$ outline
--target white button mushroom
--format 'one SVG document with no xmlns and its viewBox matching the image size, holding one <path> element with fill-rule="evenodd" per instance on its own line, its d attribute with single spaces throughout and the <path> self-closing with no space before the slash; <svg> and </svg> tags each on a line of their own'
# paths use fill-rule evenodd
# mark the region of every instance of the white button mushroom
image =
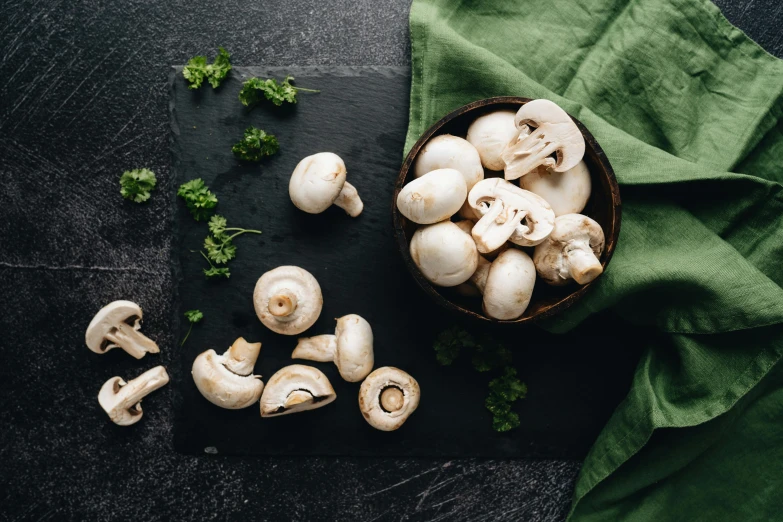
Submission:
<svg viewBox="0 0 783 522">
<path fill-rule="evenodd" d="M 444 221 L 439 223 L 420 227 L 414 234 L 410 242 L 409 249 L 411 257 L 426 279 L 436 285 L 446 287 L 456 286 L 467 281 L 475 271 L 478 261 L 478 254 L 474 240 L 454 223 L 450 221 Z"/>
<path fill-rule="evenodd" d="M 219 355 L 212 349 L 203 352 L 195 359 L 192 368 L 192 376 L 197 388 L 205 398 L 215 405 L 228 409 L 241 409 L 250 406 L 260 399 L 264 386 L 260 376 L 251 374 L 260 352 L 261 343 L 249 343 L 240 336 L 223 355 Z"/>
<path fill-rule="evenodd" d="M 169 376 L 163 366 L 157 366 L 128 382 L 117 376 L 110 378 L 102 387 L 98 396 L 98 402 L 114 423 L 123 426 L 128 426 L 136 423 L 143 417 L 143 412 L 140 401 L 149 394 L 169 383 Z"/>
<path fill-rule="evenodd" d="M 289 184 L 289 195 L 295 206 L 301 210 L 313 214 L 321 213 L 333 204 L 343 209 L 352 217 L 358 216 L 363 211 L 363 204 L 355 188 L 346 181 L 347 170 L 342 159 L 334 153 L 324 152 L 306 157 L 299 162 L 291 176 Z"/>
<path fill-rule="evenodd" d="M 515 122 L 515 111 L 501 110 L 479 116 L 468 128 L 466 139 L 477 149 L 482 163 L 485 168 L 495 171 L 502 171 L 506 167 L 501 155 L 508 144 L 517 137 L 518 131 Z"/>
<path fill-rule="evenodd" d="M 337 325 L 334 335 L 322 335 L 299 339 L 297 346 L 292 354 L 292 359 L 302 359 L 323 362 L 334 362 L 343 378 L 349 382 L 359 382 L 369 374 L 374 364 L 373 335 L 369 322 L 354 313 L 337 319 Z"/>
<path fill-rule="evenodd" d="M 398 208 L 403 215 L 411 221 L 418 224 L 431 224 L 446 220 L 459 211 L 467 197 L 468 190 L 463 176 L 458 170 L 446 168 L 432 171 L 410 182 L 400 191 L 396 203 Z"/>
<path fill-rule="evenodd" d="M 475 147 L 463 138 L 446 134 L 434 137 L 423 146 L 418 155 L 414 167 L 414 176 L 420 177 L 434 170 L 447 168 L 459 170 L 464 176 L 468 191 L 479 181 L 485 177 L 479 154 Z"/>
<path fill-rule="evenodd" d="M 88 348 L 95 353 L 102 354 L 113 348 L 119 347 L 137 359 L 141 359 L 148 353 L 159 353 L 159 348 L 155 342 L 145 336 L 140 332 L 142 316 L 142 310 L 138 304 L 124 300 L 119 300 L 111 303 L 99 310 L 90 323 L 86 331 L 85 338 Z"/>
<path fill-rule="evenodd" d="M 336 394 L 327 377 L 319 370 L 313 367 L 302 365 L 291 365 L 281 369 L 270 378 L 261 397 L 260 405 L 261 417 L 274 417 L 319 408 L 333 402 L 336 398 Z"/>
<path fill-rule="evenodd" d="M 502 154 L 505 165 L 505 179 L 512 180 L 525 175 L 540 165 L 551 168 L 558 172 L 569 170 L 582 160 L 585 150 L 584 138 L 579 129 L 567 113 L 551 100 L 539 99 L 530 101 L 521 107 L 514 120 L 520 135 L 511 142 Z M 557 156 L 557 161 L 551 157 L 554 152 Z M 534 127 L 533 131 L 528 134 L 530 127 Z"/>
<path fill-rule="evenodd" d="M 253 298 L 255 311 L 261 322 L 274 332 L 287 335 L 297 335 L 312 326 L 319 317 L 323 304 L 321 289 L 317 281 L 310 273 L 303 269 L 295 266 L 281 266 L 265 273 L 258 280 L 254 290 Z"/>
<path fill-rule="evenodd" d="M 575 167 L 564 172 L 557 172 L 542 165 L 519 179 L 519 183 L 521 188 L 539 195 L 549 203 L 557 216 L 573 213 L 579 213 L 584 209 L 591 194 L 591 180 L 589 171 L 584 161 L 580 161 Z"/>
<path fill-rule="evenodd" d="M 549 284 L 557 286 L 566 284 L 573 279 L 579 284 L 584 285 L 592 281 L 604 271 L 599 259 L 604 247 L 604 234 L 599 224 L 589 217 L 578 214 L 568 214 L 558 217 L 555 221 L 554 229 L 546 241 L 536 247 L 533 258 L 538 274 Z"/>
<path fill-rule="evenodd" d="M 479 252 L 484 253 L 491 252 L 502 246 L 507 240 L 521 246 L 533 246 L 543 241 L 550 233 L 554 225 L 555 216 L 551 206 L 541 197 L 531 192 L 522 189 L 500 178 L 490 178 L 477 183 L 469 193 L 468 201 L 472 208 L 482 216 L 471 231 Z"/>
<path fill-rule="evenodd" d="M 489 317 L 500 320 L 514 320 L 521 316 L 527 308 L 531 299 L 535 284 L 536 276 L 536 268 L 531 258 L 524 252 L 518 249 L 510 248 L 499 255 L 491 264 L 485 260 L 479 263 L 479 267 L 471 280 L 483 294 L 483 311 Z"/>
<path fill-rule="evenodd" d="M 373 427 L 382 431 L 392 431 L 401 427 L 412 413 L 417 409 L 420 399 L 420 388 L 418 382 L 406 372 L 393 367 L 382 367 L 373 371 L 361 385 L 359 395 L 359 407 L 366 421 Z"/>
</svg>

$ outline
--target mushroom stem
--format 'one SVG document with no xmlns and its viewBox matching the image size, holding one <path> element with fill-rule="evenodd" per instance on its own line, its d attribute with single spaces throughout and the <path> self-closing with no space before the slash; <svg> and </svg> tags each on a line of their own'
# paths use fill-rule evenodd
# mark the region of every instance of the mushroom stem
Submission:
<svg viewBox="0 0 783 522">
<path fill-rule="evenodd" d="M 363 203 L 358 194 L 356 188 L 346 181 L 341 191 L 338 195 L 333 204 L 345 210 L 348 215 L 352 217 L 357 217 L 363 211 Z"/>
<path fill-rule="evenodd" d="M 499 248 L 510 238 L 525 216 L 526 212 L 511 208 L 505 209 L 502 200 L 498 198 L 493 200 L 487 212 L 476 224 L 472 230 L 472 236 L 480 253 L 489 253 Z"/>
<path fill-rule="evenodd" d="M 398 411 L 403 407 L 404 401 L 404 394 L 399 388 L 392 386 L 383 389 L 380 398 L 380 403 L 383 409 L 392 413 Z"/>
<path fill-rule="evenodd" d="M 138 330 L 135 327 L 123 322 L 118 324 L 116 328 L 112 330 L 105 335 L 105 339 L 109 340 L 112 344 L 120 347 L 129 354 L 137 359 L 143 358 L 146 353 L 159 353 L 159 347 L 155 342 L 145 336 Z M 110 346 L 105 348 L 110 349 Z"/>
<path fill-rule="evenodd" d="M 149 394 L 169 383 L 169 376 L 163 366 L 156 366 L 127 383 L 121 377 L 116 377 L 106 382 L 99 396 L 99 401 L 104 409 L 109 415 L 112 421 L 120 425 L 130 425 L 136 423 L 142 413 L 140 401 Z"/>
<path fill-rule="evenodd" d="M 299 339 L 297 346 L 292 354 L 292 359 L 302 359 L 320 362 L 330 362 L 334 360 L 334 355 L 337 348 L 337 339 L 336 335 L 320 335 L 312 337 Z"/>
<path fill-rule="evenodd" d="M 287 289 L 283 289 L 269 299 L 268 309 L 271 315 L 278 317 L 285 317 L 293 314 L 297 307 L 298 302 L 295 294 Z"/>
<path fill-rule="evenodd" d="M 585 248 L 574 248 L 565 252 L 565 257 L 567 262 L 570 275 L 578 284 L 583 285 L 592 281 L 602 273 L 603 268 L 600 262 L 589 247 Z"/>
<path fill-rule="evenodd" d="M 224 366 L 229 370 L 234 373 L 241 376 L 246 376 L 251 374 L 260 352 L 261 347 L 261 343 L 248 343 L 244 338 L 239 337 L 231 346 L 225 354 Z"/>
<path fill-rule="evenodd" d="M 479 256 L 477 269 L 469 280 L 474 284 L 481 294 L 483 294 L 485 289 L 488 276 L 491 264 L 487 259 L 482 256 Z"/>
</svg>

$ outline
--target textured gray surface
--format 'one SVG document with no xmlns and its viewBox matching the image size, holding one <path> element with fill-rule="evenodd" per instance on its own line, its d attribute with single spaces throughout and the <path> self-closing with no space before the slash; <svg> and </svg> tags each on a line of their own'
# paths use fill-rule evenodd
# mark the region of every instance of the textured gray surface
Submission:
<svg viewBox="0 0 783 522">
<path fill-rule="evenodd" d="M 98 386 L 110 375 L 134 376 L 159 361 L 171 366 L 169 352 L 138 363 L 115 351 L 100 358 L 83 347 L 83 329 L 99 306 L 118 297 L 134 299 L 150 312 L 143 328 L 165 348 L 175 342 L 169 326 L 173 302 L 169 260 L 171 214 L 166 85 L 168 67 L 198 53 L 212 53 L 217 44 L 228 47 L 236 64 L 345 64 L 404 65 L 408 63 L 407 0 L 360 0 L 280 2 L 198 1 L 0 0 L 0 243 L 0 297 L 7 305 L 0 322 L 4 334 L 0 349 L 0 520 L 227 520 L 243 514 L 267 520 L 561 520 L 565 514 L 580 463 L 547 461 L 458 461 L 346 459 L 239 459 L 179 456 L 171 450 L 170 391 L 162 391 L 144 401 L 145 419 L 131 430 L 113 427 L 94 403 Z M 778 0 L 718 1 L 726 15 L 775 55 L 783 55 L 783 4 Z M 148 205 L 137 207 L 118 198 L 117 176 L 132 166 L 147 166 L 159 173 L 159 189 Z"/>
</svg>

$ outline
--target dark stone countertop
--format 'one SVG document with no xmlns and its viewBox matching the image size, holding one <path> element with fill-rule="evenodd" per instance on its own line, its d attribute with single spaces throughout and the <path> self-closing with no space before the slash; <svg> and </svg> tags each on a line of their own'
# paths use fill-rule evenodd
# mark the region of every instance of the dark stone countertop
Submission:
<svg viewBox="0 0 783 522">
<path fill-rule="evenodd" d="M 144 330 L 164 346 L 174 345 L 169 325 L 173 304 L 170 266 L 171 220 L 169 163 L 166 83 L 169 67 L 222 45 L 230 50 L 235 65 L 409 65 L 408 0 L 358 0 L 278 2 L 201 1 L 5 0 L 0 5 L 0 205 L 0 296 L 7 305 L 0 322 L 4 337 L 0 349 L 0 520 L 234 520 L 243 515 L 255 520 L 562 520 L 566 514 L 580 462 L 340 458 L 235 458 L 182 456 L 172 451 L 172 413 L 167 394 L 160 392 L 144 400 L 145 420 L 129 430 L 110 425 L 96 403 L 97 388 L 111 375 L 134 376 L 150 366 L 115 352 L 94 358 L 83 345 L 83 331 L 96 310 L 119 294 L 157 312 L 146 316 Z M 773 54 L 783 56 L 783 4 L 777 0 L 719 0 L 725 15 Z M 158 173 L 159 191 L 142 209 L 118 198 L 118 174 L 133 166 L 147 166 Z M 159 360 L 169 366 L 172 354 L 163 352 Z"/>
</svg>

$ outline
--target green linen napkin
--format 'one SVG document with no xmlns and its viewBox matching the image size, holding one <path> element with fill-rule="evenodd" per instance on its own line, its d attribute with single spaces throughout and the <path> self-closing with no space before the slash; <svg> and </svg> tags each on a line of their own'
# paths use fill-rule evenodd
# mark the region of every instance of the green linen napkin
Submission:
<svg viewBox="0 0 783 522">
<path fill-rule="evenodd" d="M 624 221 L 612 265 L 580 303 L 545 327 L 563 332 L 601 309 L 612 308 L 620 320 L 656 327 L 670 334 L 664 344 L 640 338 L 646 349 L 638 365 L 631 390 L 600 435 L 585 462 L 576 487 L 570 518 L 574 520 L 783 520 L 783 371 L 777 363 L 783 353 L 783 108 L 783 62 L 766 53 L 731 24 L 706 0 L 414 0 L 411 11 L 412 79 L 408 149 L 428 126 L 453 109 L 476 99 L 507 94 L 552 99 L 585 124 L 603 147 L 620 180 Z"/>
</svg>

